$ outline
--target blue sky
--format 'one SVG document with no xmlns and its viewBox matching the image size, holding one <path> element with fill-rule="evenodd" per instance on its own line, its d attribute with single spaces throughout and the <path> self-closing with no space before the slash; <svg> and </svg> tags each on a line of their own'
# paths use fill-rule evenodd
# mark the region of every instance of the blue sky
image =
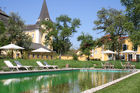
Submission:
<svg viewBox="0 0 140 93">
<path fill-rule="evenodd" d="M 46 0 L 50 16 L 53 22 L 54 20 L 55 22 L 56 17 L 58 17 L 63 14 L 65 14 L 72 18 L 78 18 L 81 20 L 81 24 L 82 24 L 78 30 L 77 34 L 76 32 L 71 39 L 71 41 L 73 44 L 73 48 L 78 48 L 80 43 L 80 42 L 77 41 L 77 37 L 83 32 L 86 34 L 88 34 L 92 35 L 94 39 L 98 38 L 104 35 L 102 34 L 104 33 L 98 34 L 96 34 L 100 31 L 95 31 L 91 30 L 96 26 L 93 24 L 93 21 L 97 19 L 97 11 L 104 7 L 105 8 L 114 8 L 120 10 L 124 10 L 124 7 L 121 5 L 120 0 Z M 8 15 L 10 12 L 14 12 L 18 13 L 25 22 L 25 24 L 35 24 L 39 16 L 43 1 L 44 0 L 0 0 L 0 6 Z"/>
</svg>

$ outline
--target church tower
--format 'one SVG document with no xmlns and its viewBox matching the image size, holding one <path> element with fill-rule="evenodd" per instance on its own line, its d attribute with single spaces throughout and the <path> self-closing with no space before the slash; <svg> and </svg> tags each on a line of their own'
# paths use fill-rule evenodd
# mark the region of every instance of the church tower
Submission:
<svg viewBox="0 0 140 93">
<path fill-rule="evenodd" d="M 37 21 L 37 24 L 41 22 L 40 21 L 46 20 L 47 21 L 51 20 L 50 19 L 49 13 L 48 10 L 46 3 L 46 0 L 44 0 L 40 14 L 40 15 Z"/>
<path fill-rule="evenodd" d="M 46 0 L 44 0 L 43 3 L 40 14 L 38 18 L 36 23 L 32 25 L 26 25 L 24 29 L 24 32 L 32 37 L 32 42 L 33 42 L 31 46 L 31 48 L 35 49 L 39 47 L 34 47 L 36 46 L 40 45 L 38 46 L 43 46 L 47 48 L 52 50 L 52 47 L 49 45 L 44 45 L 46 35 L 48 34 L 46 33 L 42 33 L 40 30 L 40 22 L 44 20 L 48 21 L 51 20 L 49 14 L 46 2 Z"/>
</svg>

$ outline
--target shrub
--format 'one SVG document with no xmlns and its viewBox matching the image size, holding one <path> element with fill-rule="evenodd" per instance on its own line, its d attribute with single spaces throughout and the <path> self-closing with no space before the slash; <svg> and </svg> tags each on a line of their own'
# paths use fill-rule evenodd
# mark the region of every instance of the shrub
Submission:
<svg viewBox="0 0 140 93">
<path fill-rule="evenodd" d="M 73 60 L 78 60 L 78 56 L 75 54 L 71 55 L 73 56 Z"/>
</svg>

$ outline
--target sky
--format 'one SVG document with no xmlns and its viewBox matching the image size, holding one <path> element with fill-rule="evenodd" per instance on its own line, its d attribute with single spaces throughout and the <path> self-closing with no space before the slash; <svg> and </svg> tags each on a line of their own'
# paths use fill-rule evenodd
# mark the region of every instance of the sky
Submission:
<svg viewBox="0 0 140 93">
<path fill-rule="evenodd" d="M 100 9 L 105 8 L 114 8 L 120 10 L 125 10 L 125 8 L 121 5 L 120 0 L 46 0 L 47 5 L 50 16 L 52 21 L 55 22 L 55 19 L 61 15 L 67 15 L 71 18 L 78 18 L 81 20 L 81 24 L 80 28 L 77 29 L 77 33 L 73 33 L 75 34 L 71 37 L 71 41 L 73 45 L 72 48 L 78 49 L 80 44 L 81 43 L 77 41 L 77 37 L 83 32 L 86 34 L 88 34 L 92 35 L 93 39 L 95 39 L 99 38 L 104 35 L 104 33 L 100 33 L 99 35 L 99 31 L 92 30 L 95 26 L 93 22 L 96 20 L 97 20 L 97 13 Z M 18 13 L 18 14 L 24 21 L 26 25 L 29 24 L 35 24 L 38 18 L 42 7 L 43 1 L 44 0 L 0 0 L 0 8 L 8 14 L 10 14 L 10 12 L 13 12 Z"/>
</svg>

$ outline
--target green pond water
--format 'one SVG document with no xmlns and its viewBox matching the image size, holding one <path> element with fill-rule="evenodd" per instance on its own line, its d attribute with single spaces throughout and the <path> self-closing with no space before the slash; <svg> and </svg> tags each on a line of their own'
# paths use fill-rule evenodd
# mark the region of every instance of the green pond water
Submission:
<svg viewBox="0 0 140 93">
<path fill-rule="evenodd" d="M 131 72 L 123 71 L 109 71 L 101 70 L 103 71 L 93 70 L 75 70 L 71 71 L 65 71 L 47 72 L 36 73 L 24 74 L 5 75 L 0 75 L 0 93 L 79 93 L 88 89 L 101 85 L 106 83 L 124 76 L 130 73 Z"/>
</svg>

